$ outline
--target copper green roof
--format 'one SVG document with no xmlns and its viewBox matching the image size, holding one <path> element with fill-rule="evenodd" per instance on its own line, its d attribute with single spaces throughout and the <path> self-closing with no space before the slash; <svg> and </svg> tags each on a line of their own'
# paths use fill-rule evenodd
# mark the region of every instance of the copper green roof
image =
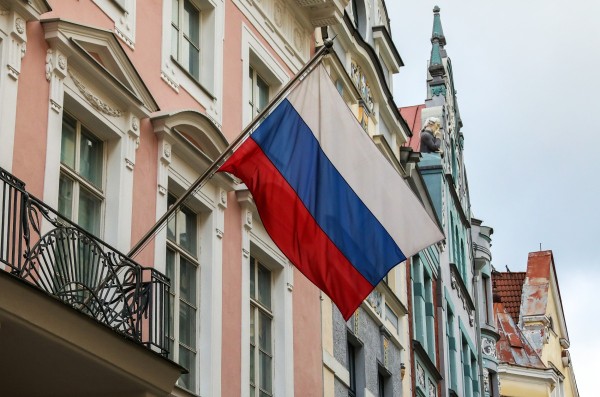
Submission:
<svg viewBox="0 0 600 397">
<path fill-rule="evenodd" d="M 443 46 L 444 44 L 445 46 L 445 37 L 444 35 L 439 12 L 440 12 L 440 8 L 436 5 L 433 10 L 434 14 L 434 20 L 432 34 L 432 41 L 437 38 Z"/>
</svg>

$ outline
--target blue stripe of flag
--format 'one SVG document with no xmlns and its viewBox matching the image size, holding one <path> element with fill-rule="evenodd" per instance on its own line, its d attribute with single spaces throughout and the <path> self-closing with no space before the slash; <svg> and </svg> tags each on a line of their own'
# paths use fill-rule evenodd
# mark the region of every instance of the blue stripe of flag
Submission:
<svg viewBox="0 0 600 397">
<path fill-rule="evenodd" d="M 324 153 L 311 130 L 288 100 L 284 100 L 263 122 L 251 136 L 296 192 L 303 203 L 321 228 L 359 272 L 374 286 L 396 265 L 407 258 L 378 220 L 365 205 Z"/>
</svg>

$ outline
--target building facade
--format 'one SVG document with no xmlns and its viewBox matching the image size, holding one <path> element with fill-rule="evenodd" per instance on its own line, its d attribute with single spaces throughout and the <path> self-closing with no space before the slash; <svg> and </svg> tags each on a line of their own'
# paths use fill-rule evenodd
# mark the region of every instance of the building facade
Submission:
<svg viewBox="0 0 600 397">
<path fill-rule="evenodd" d="M 500 335 L 497 351 L 499 363 L 500 391 L 502 395 L 519 396 L 579 396 L 574 372 L 569 351 L 570 342 L 563 310 L 558 280 L 552 251 L 529 252 L 526 272 L 493 272 L 494 296 L 494 311 Z"/>
<path fill-rule="evenodd" d="M 20 368 L 23 374 L 44 380 L 33 384 L 16 375 L 0 385 L 0 394 L 15 395 L 118 395 L 283 396 L 320 394 L 323 389 L 321 327 L 306 326 L 321 323 L 320 291 L 299 274 L 267 236 L 250 194 L 240 182 L 220 173 L 195 192 L 140 253 L 131 258 L 126 253 L 259 112 L 286 82 L 309 60 L 315 49 L 315 28 L 343 23 L 347 0 L 311 2 L 271 0 L 161 0 L 146 2 L 132 0 L 44 1 L 1 0 L 0 5 L 0 161 L 3 198 L 1 260 L 4 299 L 0 306 L 3 347 L 20 335 L 29 337 L 0 359 L 0 369 Z M 23 288 L 35 296 L 53 310 L 65 309 L 72 327 L 30 321 L 33 314 L 14 308 Z M 25 363 L 39 357 L 42 351 L 65 357 L 65 366 L 46 361 L 24 373 Z M 95 350 L 88 342 L 99 334 L 105 337 Z M 85 340 L 79 340 L 73 329 L 87 331 Z M 58 339 L 67 341 L 69 355 L 63 351 Z M 63 372 L 78 369 L 66 382 Z"/>
<path fill-rule="evenodd" d="M 347 323 L 328 297 L 323 296 L 321 305 L 322 319 L 323 368 L 324 396 L 411 396 L 408 379 L 410 378 L 407 298 L 405 267 L 399 266 L 392 270 L 367 298 Z M 336 37 L 333 43 L 334 54 L 326 61 L 326 65 L 340 93 L 350 107 L 361 126 L 396 170 L 405 177 L 409 177 L 411 166 L 402 149 L 411 132 L 392 99 L 393 77 L 404 64 L 390 36 L 390 20 L 383 0 L 372 1 L 354 0 L 346 7 L 342 23 L 317 31 L 317 42 L 326 38 Z"/>
<path fill-rule="evenodd" d="M 427 188 L 427 199 L 431 200 L 438 221 L 446 236 L 445 241 L 412 257 L 409 263 L 410 278 L 409 285 L 412 292 L 412 334 L 414 355 L 412 364 L 415 372 L 413 379 L 414 394 L 424 396 L 498 396 L 495 375 L 497 368 L 494 351 L 487 348 L 482 352 L 482 346 L 494 345 L 497 338 L 494 323 L 490 321 L 492 310 L 490 272 L 491 268 L 491 228 L 486 226 L 472 215 L 464 156 L 464 135 L 461 130 L 463 124 L 458 107 L 451 61 L 446 52 L 446 40 L 442 27 L 439 7 L 434 7 L 431 54 L 428 66 L 427 98 L 424 104 L 400 109 L 414 132 L 408 145 L 414 152 L 419 152 L 421 156 L 417 166 Z"/>
</svg>

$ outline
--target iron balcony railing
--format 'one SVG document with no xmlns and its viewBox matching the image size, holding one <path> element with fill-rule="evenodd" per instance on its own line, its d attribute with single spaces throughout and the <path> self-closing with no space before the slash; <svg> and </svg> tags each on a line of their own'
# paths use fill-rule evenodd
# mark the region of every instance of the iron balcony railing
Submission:
<svg viewBox="0 0 600 397">
<path fill-rule="evenodd" d="M 152 268 L 143 267 L 101 240 L 85 231 L 27 192 L 24 183 L 0 167 L 0 267 L 77 310 L 88 315 L 101 323 L 164 356 L 168 356 L 169 314 L 169 278 Z"/>
</svg>

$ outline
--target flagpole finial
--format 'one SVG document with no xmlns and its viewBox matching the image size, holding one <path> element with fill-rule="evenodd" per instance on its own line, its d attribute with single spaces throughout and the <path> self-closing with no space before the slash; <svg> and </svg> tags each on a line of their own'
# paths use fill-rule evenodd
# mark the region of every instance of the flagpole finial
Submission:
<svg viewBox="0 0 600 397">
<path fill-rule="evenodd" d="M 332 49 L 333 47 L 333 39 L 328 38 L 324 40 L 324 45 L 327 49 L 328 51 Z"/>
</svg>

